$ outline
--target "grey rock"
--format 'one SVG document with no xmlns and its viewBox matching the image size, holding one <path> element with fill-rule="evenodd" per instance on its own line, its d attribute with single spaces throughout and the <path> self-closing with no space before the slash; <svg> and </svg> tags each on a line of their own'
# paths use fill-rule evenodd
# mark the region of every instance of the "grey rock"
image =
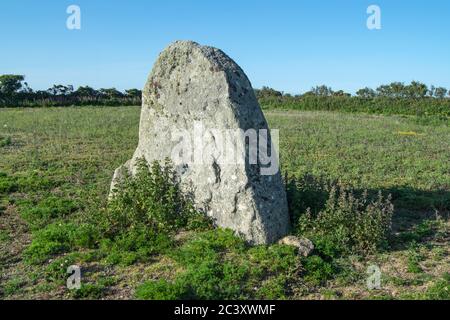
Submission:
<svg viewBox="0 0 450 320">
<path fill-rule="evenodd" d="M 287 236 L 279 240 L 278 243 L 281 244 L 291 246 L 298 248 L 298 254 L 303 256 L 305 257 L 309 256 L 314 249 L 314 245 L 309 239 L 305 238 L 300 238 L 290 235 L 292 236 Z"/>
<path fill-rule="evenodd" d="M 143 101 L 140 122 L 138 146 L 131 160 L 116 170 L 111 188 L 114 188 L 123 168 L 134 174 L 136 170 L 136 160 L 143 157 L 149 163 L 173 157 L 173 150 L 181 143 L 173 138 L 171 132 L 178 130 L 193 132 L 194 123 L 200 122 L 209 133 L 205 135 L 212 151 L 204 154 L 202 163 L 186 161 L 176 164 L 182 188 L 193 195 L 196 207 L 210 215 L 218 226 L 231 229 L 253 244 L 266 244 L 273 243 L 287 234 L 289 227 L 288 211 L 285 190 L 276 162 L 277 173 L 270 175 L 261 175 L 262 163 L 250 164 L 246 154 L 244 163 L 223 163 L 224 154 L 218 146 L 217 137 L 211 129 L 228 130 L 268 129 L 268 125 L 259 105 L 249 80 L 241 68 L 230 58 L 219 49 L 200 45 L 189 41 L 179 41 L 174 43 L 161 53 L 154 66 L 143 91 Z M 235 147 L 245 150 L 249 148 L 243 137 L 235 143 Z M 271 143 L 270 133 L 266 140 Z"/>
</svg>

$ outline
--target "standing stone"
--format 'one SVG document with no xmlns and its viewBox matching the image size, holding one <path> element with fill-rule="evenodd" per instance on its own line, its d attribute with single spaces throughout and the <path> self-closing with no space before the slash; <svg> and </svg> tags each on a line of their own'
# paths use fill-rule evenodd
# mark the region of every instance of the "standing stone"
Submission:
<svg viewBox="0 0 450 320">
<path fill-rule="evenodd" d="M 161 53 L 149 77 L 143 92 L 139 134 L 139 143 L 132 159 L 116 170 L 112 184 L 113 189 L 124 168 L 132 174 L 136 173 L 136 164 L 138 159 L 143 158 L 149 163 L 174 157 L 174 151 L 180 146 L 181 140 L 185 139 L 183 146 L 195 145 L 195 125 L 201 123 L 205 131 L 204 138 L 210 149 L 203 152 L 202 162 L 196 161 L 195 146 L 192 156 L 184 150 L 179 154 L 183 160 L 177 160 L 175 164 L 183 190 L 193 195 L 196 207 L 210 215 L 218 226 L 232 229 L 252 244 L 266 244 L 273 243 L 287 234 L 289 226 L 289 221 L 286 194 L 277 163 L 275 173 L 270 175 L 261 174 L 263 168 L 266 163 L 251 164 L 249 160 L 249 141 L 242 136 L 232 144 L 236 149 L 244 150 L 243 156 L 245 161 L 230 163 L 224 161 L 226 149 L 221 149 L 218 144 L 222 142 L 214 130 L 228 130 L 241 131 L 268 129 L 268 126 L 247 76 L 237 64 L 219 49 L 200 45 L 190 41 L 177 41 Z M 174 138 L 172 132 L 184 130 L 185 134 Z M 266 142 L 271 146 L 271 137 L 268 133 Z"/>
</svg>

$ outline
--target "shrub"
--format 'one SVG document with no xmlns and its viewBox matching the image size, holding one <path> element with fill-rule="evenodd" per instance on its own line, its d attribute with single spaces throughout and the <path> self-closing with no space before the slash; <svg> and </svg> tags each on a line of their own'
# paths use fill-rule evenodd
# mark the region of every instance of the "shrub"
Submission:
<svg viewBox="0 0 450 320">
<path fill-rule="evenodd" d="M 295 176 L 289 176 L 286 171 L 285 178 L 286 190 L 291 221 L 292 225 L 296 226 L 301 215 L 302 214 L 309 209 L 315 214 L 316 214 L 323 209 L 327 200 L 331 186 L 331 183 L 320 177 L 318 178 L 314 176 L 307 174 L 304 175 L 299 178 Z"/>
<path fill-rule="evenodd" d="M 174 234 L 182 229 L 202 229 L 211 227 L 211 221 L 203 214 L 195 210 L 190 199 L 183 194 L 178 183 L 176 174 L 168 160 L 162 165 L 155 161 L 150 167 L 144 159 L 139 159 L 136 176 L 127 175 L 124 171 L 124 178 L 119 183 L 105 213 L 101 218 L 103 240 L 102 245 L 103 250 L 108 253 L 107 260 L 111 263 L 128 265 L 144 259 L 153 254 L 161 253 L 171 246 Z"/>
<path fill-rule="evenodd" d="M 106 233 L 114 236 L 123 232 L 137 227 L 144 226 L 156 233 L 173 233 L 189 225 L 190 220 L 206 220 L 203 215 L 195 210 L 191 202 L 181 191 L 176 174 L 168 160 L 163 167 L 156 161 L 150 167 L 143 158 L 138 161 L 138 167 L 136 175 L 132 177 L 124 173 L 125 177 L 118 185 L 116 189 L 113 197 L 109 204 L 106 219 Z"/>
<path fill-rule="evenodd" d="M 315 243 L 317 249 L 329 256 L 334 257 L 343 254 L 360 254 L 364 255 L 374 253 L 377 249 L 386 244 L 387 235 L 390 231 L 393 211 L 393 206 L 390 200 L 390 196 L 385 200 L 380 192 L 376 200 L 370 200 L 366 191 L 359 198 L 351 191 L 342 186 L 335 186 L 331 188 L 329 196 L 324 209 L 317 214 L 312 214 L 310 209 L 298 219 L 297 234 L 308 237 Z"/>
</svg>

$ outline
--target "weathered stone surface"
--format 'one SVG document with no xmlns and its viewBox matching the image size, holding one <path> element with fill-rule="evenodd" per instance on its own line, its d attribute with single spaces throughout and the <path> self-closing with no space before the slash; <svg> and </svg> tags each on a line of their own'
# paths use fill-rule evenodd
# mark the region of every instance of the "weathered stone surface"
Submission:
<svg viewBox="0 0 450 320">
<path fill-rule="evenodd" d="M 132 159 L 115 172 L 112 187 L 120 176 L 120 169 L 124 168 L 135 174 L 137 159 L 144 157 L 148 163 L 173 157 L 174 148 L 180 144 L 180 139 L 176 140 L 170 134 L 175 130 L 186 130 L 187 136 L 193 132 L 194 123 L 201 122 L 205 130 L 214 129 L 256 129 L 268 129 L 267 123 L 257 101 L 248 78 L 237 64 L 221 51 L 215 48 L 203 46 L 187 41 L 179 41 L 171 45 L 161 53 L 155 64 L 144 89 L 139 132 L 139 143 Z M 248 155 L 243 163 L 223 163 L 224 154 L 218 146 L 217 137 L 212 130 L 205 135 L 205 140 L 211 148 L 212 152 L 204 152 L 202 163 L 188 161 L 177 163 L 176 167 L 184 190 L 192 194 L 197 207 L 213 218 L 218 226 L 231 229 L 242 235 L 250 242 L 256 244 L 273 243 L 287 234 L 289 224 L 286 194 L 279 171 L 272 175 L 261 175 L 262 164 L 249 164 Z M 235 147 L 245 150 L 249 148 L 244 139 L 235 142 Z"/>
<path fill-rule="evenodd" d="M 291 246 L 298 248 L 298 254 L 303 256 L 306 257 L 310 255 L 310 254 L 314 249 L 314 244 L 308 239 L 304 238 L 300 238 L 293 236 L 286 236 L 278 241 L 279 245 L 280 244 Z"/>
</svg>

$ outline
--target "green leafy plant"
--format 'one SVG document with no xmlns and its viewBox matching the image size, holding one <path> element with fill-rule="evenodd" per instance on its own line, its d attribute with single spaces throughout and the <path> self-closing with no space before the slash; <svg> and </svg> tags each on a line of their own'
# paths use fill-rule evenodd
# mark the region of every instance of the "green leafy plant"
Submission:
<svg viewBox="0 0 450 320">
<path fill-rule="evenodd" d="M 424 256 L 420 253 L 420 248 L 414 241 L 410 246 L 409 250 L 408 251 L 408 259 L 407 268 L 408 272 L 415 273 L 422 273 L 423 271 L 421 265 L 420 267 L 420 262 L 424 260 Z"/>
<path fill-rule="evenodd" d="M 282 245 L 250 247 L 230 230 L 217 229 L 200 233 L 169 254 L 181 267 L 182 271 L 171 280 L 155 280 L 144 283 L 136 290 L 136 297 L 143 299 L 246 299 L 250 298 L 267 299 L 281 299 L 287 296 L 289 285 L 299 268 L 300 260 L 294 248 Z"/>
<path fill-rule="evenodd" d="M 111 263 L 118 263 L 127 265 L 146 258 L 153 254 L 163 252 L 172 246 L 174 235 L 182 229 L 207 229 L 211 227 L 211 221 L 203 214 L 194 209 L 191 200 L 182 193 L 176 174 L 168 160 L 162 166 L 158 161 L 148 165 L 144 159 L 139 159 L 136 175 L 131 176 L 124 172 L 123 178 L 118 184 L 104 214 L 101 218 L 102 232 L 103 236 L 102 247 L 108 254 L 107 260 Z"/>
<path fill-rule="evenodd" d="M 314 255 L 305 259 L 303 263 L 303 267 L 304 271 L 303 276 L 305 281 L 313 285 L 321 285 L 327 280 L 331 279 L 336 272 L 335 267 L 331 263 L 326 261 L 318 255 Z"/>
<path fill-rule="evenodd" d="M 68 199 L 52 196 L 50 196 L 37 203 L 28 203 L 20 207 L 21 215 L 31 226 L 36 228 L 40 228 L 50 223 L 53 219 L 62 218 L 77 210 L 79 208 L 75 201 Z"/>
<path fill-rule="evenodd" d="M 155 233 L 173 233 L 189 225 L 190 220 L 195 219 L 202 219 L 204 215 L 196 211 L 193 206 L 191 201 L 183 194 L 178 183 L 176 173 L 168 160 L 163 167 L 159 162 L 154 162 L 150 167 L 144 159 L 140 159 L 137 164 L 138 167 L 136 175 L 130 176 L 124 173 L 124 177 L 118 184 L 113 197 L 109 204 L 105 222 L 106 224 L 106 234 L 115 235 L 127 230 L 133 229 L 144 225 L 147 229 L 151 230 Z M 204 219 L 206 225 L 208 220 Z"/>
<path fill-rule="evenodd" d="M 37 231 L 34 235 L 32 243 L 27 247 L 23 253 L 26 262 L 33 264 L 39 264 L 44 262 L 52 256 L 61 253 L 80 248 L 92 247 L 95 243 L 95 227 L 87 224 L 79 225 L 72 223 L 58 223 L 58 222 L 49 225 L 43 229 Z"/>
<path fill-rule="evenodd" d="M 380 193 L 375 200 L 370 200 L 366 191 L 359 197 L 354 194 L 351 190 L 341 186 L 335 186 L 331 188 L 329 196 L 324 209 L 317 214 L 312 214 L 310 209 L 298 219 L 297 234 L 311 238 L 316 245 L 317 249 L 329 256 L 335 257 L 341 254 L 360 254 L 365 255 L 376 252 L 377 249 L 386 244 L 387 237 L 390 231 L 393 211 L 394 210 L 389 196 L 386 200 Z"/>
<path fill-rule="evenodd" d="M 11 145 L 12 144 L 12 140 L 11 137 L 1 137 L 0 135 L 0 147 L 6 147 Z"/>
<path fill-rule="evenodd" d="M 5 194 L 14 192 L 18 190 L 18 186 L 14 178 L 13 178 L 9 176 L 5 173 L 0 171 L 0 194 L 5 193 Z"/>
</svg>

